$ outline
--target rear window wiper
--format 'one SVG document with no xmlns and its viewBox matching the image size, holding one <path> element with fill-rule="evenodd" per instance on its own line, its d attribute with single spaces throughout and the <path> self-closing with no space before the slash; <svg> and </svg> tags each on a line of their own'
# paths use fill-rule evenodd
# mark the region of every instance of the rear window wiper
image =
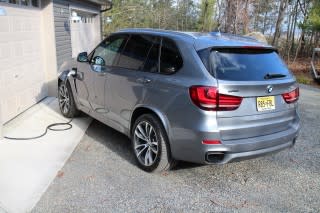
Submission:
<svg viewBox="0 0 320 213">
<path fill-rule="evenodd" d="M 267 73 L 264 77 L 264 79 L 268 79 L 283 78 L 287 76 L 283 74 L 273 73 Z"/>
</svg>

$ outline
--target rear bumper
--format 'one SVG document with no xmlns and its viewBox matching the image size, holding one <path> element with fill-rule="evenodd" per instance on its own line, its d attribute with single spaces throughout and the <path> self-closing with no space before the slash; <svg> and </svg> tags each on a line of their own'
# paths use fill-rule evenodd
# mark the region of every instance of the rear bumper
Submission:
<svg viewBox="0 0 320 213">
<path fill-rule="evenodd" d="M 180 160 L 204 164 L 222 164 L 249 159 L 257 157 L 271 153 L 277 152 L 290 147 L 294 146 L 296 139 L 297 139 L 300 127 L 298 118 L 295 123 L 287 130 L 272 134 L 256 137 L 237 140 L 220 141 L 223 143 L 219 145 L 205 145 L 201 143 L 203 138 L 207 138 L 208 134 L 200 134 L 196 141 L 185 141 L 184 144 L 188 144 L 188 146 L 183 146 L 184 149 L 180 149 L 174 153 L 173 152 L 173 157 Z"/>
<path fill-rule="evenodd" d="M 290 147 L 293 147 L 296 141 L 296 139 L 293 140 L 286 143 L 271 147 L 252 151 L 235 153 L 231 153 L 225 152 L 227 153 L 219 152 L 207 152 L 206 155 L 206 162 L 204 163 L 213 164 L 223 164 L 227 163 L 240 161 L 250 159 L 277 152 Z"/>
</svg>

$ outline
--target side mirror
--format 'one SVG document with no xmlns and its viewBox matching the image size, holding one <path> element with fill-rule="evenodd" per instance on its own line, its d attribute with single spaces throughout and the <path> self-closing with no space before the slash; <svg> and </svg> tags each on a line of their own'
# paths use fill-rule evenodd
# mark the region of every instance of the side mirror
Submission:
<svg viewBox="0 0 320 213">
<path fill-rule="evenodd" d="M 88 62 L 89 61 L 87 52 L 82 52 L 81 54 L 80 52 L 77 58 L 77 61 L 80 62 Z"/>
<path fill-rule="evenodd" d="M 105 61 L 102 57 L 98 56 L 95 56 L 92 60 L 93 65 L 105 66 Z"/>
<path fill-rule="evenodd" d="M 101 57 L 99 56 L 95 56 L 91 61 L 91 65 L 92 69 L 96 72 L 105 72 L 105 60 Z"/>
</svg>

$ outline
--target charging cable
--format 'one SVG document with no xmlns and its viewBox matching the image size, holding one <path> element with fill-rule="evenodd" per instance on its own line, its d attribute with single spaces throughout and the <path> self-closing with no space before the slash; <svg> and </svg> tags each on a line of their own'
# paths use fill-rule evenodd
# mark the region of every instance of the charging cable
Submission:
<svg viewBox="0 0 320 213">
<path fill-rule="evenodd" d="M 31 140 L 38 139 L 44 136 L 48 133 L 48 130 L 53 131 L 65 131 L 70 129 L 73 127 L 71 123 L 73 119 L 72 119 L 67 122 L 63 123 L 55 123 L 48 125 L 43 133 L 37 136 L 29 137 L 22 137 L 20 138 L 16 137 L 12 137 L 4 136 L 5 139 L 12 140 Z M 74 76 L 77 74 L 76 71 L 77 70 L 71 70 L 68 74 L 66 80 L 65 78 L 65 83 L 70 76 Z M 61 127 L 65 126 L 65 128 L 56 128 L 60 126 Z"/>
<path fill-rule="evenodd" d="M 73 119 L 71 119 L 71 120 L 65 123 L 56 123 L 48 125 L 43 133 L 37 136 L 29 137 L 24 137 L 20 138 L 16 137 L 12 137 L 4 136 L 5 139 L 14 140 L 32 140 L 40 138 L 44 136 L 48 133 L 48 130 L 55 131 L 64 131 L 68 130 L 72 128 L 72 124 L 71 123 Z M 60 126 L 65 126 L 65 128 L 56 128 Z"/>
</svg>

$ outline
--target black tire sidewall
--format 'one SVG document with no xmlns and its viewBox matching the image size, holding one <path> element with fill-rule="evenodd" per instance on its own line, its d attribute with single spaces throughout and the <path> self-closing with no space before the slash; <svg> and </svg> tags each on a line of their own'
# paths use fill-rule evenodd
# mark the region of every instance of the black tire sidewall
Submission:
<svg viewBox="0 0 320 213">
<path fill-rule="evenodd" d="M 157 169 L 161 160 L 162 160 L 167 157 L 168 156 L 163 156 L 164 153 L 162 151 L 164 146 L 167 146 L 166 137 L 164 130 L 161 123 L 160 122 L 156 117 L 150 114 L 146 114 L 141 116 L 135 121 L 131 133 L 132 149 L 138 166 L 145 171 L 150 172 L 151 172 Z M 151 124 L 155 131 L 158 141 L 158 154 L 153 164 L 149 166 L 144 166 L 146 165 L 141 164 L 137 156 L 134 147 L 134 132 L 136 128 L 139 123 L 143 122 L 144 121 L 145 121 Z M 166 147 L 167 149 L 165 150 L 170 150 Z M 168 160 L 166 159 L 164 159 L 164 160 Z"/>
<path fill-rule="evenodd" d="M 70 106 L 68 112 L 66 113 L 65 114 L 61 108 L 60 103 L 59 106 L 60 110 L 63 115 L 64 116 L 68 118 L 73 118 L 77 114 L 78 110 L 77 110 L 73 96 L 72 90 L 69 82 L 68 81 L 66 82 L 62 82 L 59 84 L 58 97 L 59 97 L 58 99 L 60 100 L 60 95 L 59 91 L 61 86 L 65 86 L 67 88 L 69 95 Z"/>
</svg>

